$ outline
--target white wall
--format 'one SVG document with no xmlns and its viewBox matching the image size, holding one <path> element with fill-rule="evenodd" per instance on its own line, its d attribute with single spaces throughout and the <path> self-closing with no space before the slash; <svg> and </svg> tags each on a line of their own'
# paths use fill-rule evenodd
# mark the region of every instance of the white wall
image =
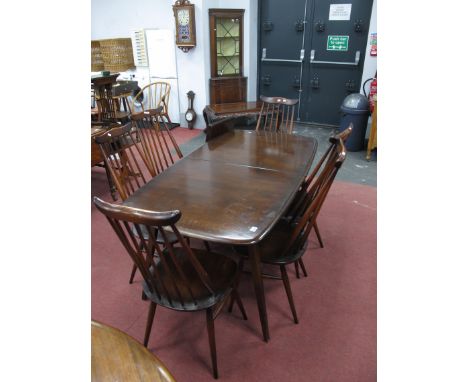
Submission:
<svg viewBox="0 0 468 382">
<path fill-rule="evenodd" d="M 377 0 L 374 0 L 373 3 L 372 11 L 369 28 L 369 31 L 365 56 L 365 60 L 364 62 L 362 79 L 360 88 L 360 92 L 363 94 L 362 90 L 362 86 L 365 80 L 374 76 L 377 69 L 377 56 L 370 56 L 370 48 L 371 50 L 370 41 L 370 33 L 377 33 Z M 368 95 L 369 89 L 370 83 L 366 84 L 366 91 Z M 377 36 L 377 42 L 378 40 L 378 34 Z"/>
<path fill-rule="evenodd" d="M 363 73 L 360 88 L 360 93 L 364 95 L 362 88 L 364 82 L 369 78 L 374 77 L 377 69 L 377 56 L 370 56 L 370 48 L 371 50 L 370 41 L 370 33 L 377 33 L 377 0 L 374 0 L 373 3 L 371 17 L 369 27 L 367 45 L 365 55 L 365 59 L 363 69 Z M 370 133 L 371 121 L 371 117 L 369 117 L 368 122 L 366 133 L 366 137 L 367 139 Z M 369 94 L 370 81 L 366 85 L 366 93 Z M 379 37 L 377 34 L 377 43 Z"/>
<path fill-rule="evenodd" d="M 176 55 L 179 83 L 179 100 L 181 115 L 180 121 L 182 126 L 187 126 L 183 116 L 188 106 L 186 94 L 189 90 L 193 90 L 196 94 L 194 102 L 194 108 L 198 115 L 195 127 L 204 128 L 204 122 L 201 114 L 203 109 L 209 102 L 210 55 L 209 50 L 209 23 L 208 8 L 236 8 L 245 9 L 244 22 L 244 75 L 248 77 L 248 100 L 256 100 L 257 56 L 257 0 L 190 0 L 195 5 L 197 46 L 186 53 L 176 48 Z M 131 31 L 144 28 L 175 29 L 172 7 L 174 0 L 91 0 L 91 39 L 99 39 L 125 37 L 131 37 Z M 147 71 L 139 69 L 137 75 L 142 76 L 147 75 Z M 171 103 L 177 101 L 171 99 Z"/>
</svg>

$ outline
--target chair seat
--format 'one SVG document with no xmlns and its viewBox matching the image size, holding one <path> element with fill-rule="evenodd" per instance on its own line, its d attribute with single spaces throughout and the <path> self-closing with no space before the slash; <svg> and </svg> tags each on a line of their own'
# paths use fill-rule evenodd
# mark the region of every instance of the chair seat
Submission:
<svg viewBox="0 0 468 382">
<path fill-rule="evenodd" d="M 166 229 L 165 232 L 168 239 L 170 243 L 174 243 L 178 241 L 177 236 L 171 231 Z M 163 237 L 161 231 L 158 231 L 156 239 L 157 243 L 162 244 L 166 243 L 165 242 Z M 145 226 L 140 226 L 141 230 L 142 233 L 145 240 L 148 240 L 149 236 L 148 237 L 148 232 Z M 133 235 L 138 237 L 138 233 L 134 225 L 133 224 L 131 228 Z"/>
<path fill-rule="evenodd" d="M 160 296 L 155 292 L 150 291 L 146 282 L 143 282 L 143 288 L 146 295 L 149 299 L 157 304 L 174 310 L 191 311 L 207 309 L 218 303 L 231 293 L 237 273 L 238 267 L 236 262 L 227 256 L 198 249 L 191 249 L 202 266 L 207 272 L 210 285 L 213 290 L 213 294 L 208 290 L 201 281 L 187 255 L 181 247 L 175 247 L 174 253 L 178 261 L 179 266 L 188 280 L 190 286 L 191 294 L 187 287 L 187 283 L 177 270 L 173 262 L 169 253 L 165 251 L 166 264 L 159 258 L 155 258 L 154 266 L 152 266 L 150 270 L 154 277 Z M 174 286 L 177 285 L 179 292 Z M 168 273 L 166 266 L 170 269 Z"/>
<path fill-rule="evenodd" d="M 293 263 L 301 257 L 307 246 L 307 242 L 302 250 L 293 252 L 285 252 L 288 243 L 293 233 L 294 227 L 286 220 L 280 219 L 272 230 L 259 244 L 261 259 L 262 263 L 279 265 Z M 247 247 L 236 247 L 236 250 L 240 253 L 247 255 Z"/>
</svg>

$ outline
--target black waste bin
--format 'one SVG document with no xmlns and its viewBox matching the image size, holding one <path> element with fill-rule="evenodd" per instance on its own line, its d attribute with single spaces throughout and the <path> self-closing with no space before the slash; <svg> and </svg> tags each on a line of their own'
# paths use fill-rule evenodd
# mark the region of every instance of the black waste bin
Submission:
<svg viewBox="0 0 468 382">
<path fill-rule="evenodd" d="M 345 130 L 352 122 L 353 126 L 353 130 L 346 143 L 346 148 L 350 151 L 358 151 L 363 149 L 369 114 L 369 104 L 368 99 L 363 95 L 358 93 L 354 93 L 347 96 L 340 107 L 342 114 L 340 125 L 340 132 Z"/>
</svg>

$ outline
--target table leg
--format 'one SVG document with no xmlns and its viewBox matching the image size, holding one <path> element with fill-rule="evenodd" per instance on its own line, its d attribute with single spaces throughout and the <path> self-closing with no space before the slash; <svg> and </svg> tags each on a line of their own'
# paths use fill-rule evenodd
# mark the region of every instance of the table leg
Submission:
<svg viewBox="0 0 468 382">
<path fill-rule="evenodd" d="M 262 331 L 264 340 L 267 343 L 270 338 L 269 333 L 267 313 L 266 306 L 264 290 L 263 281 L 261 273 L 260 260 L 260 253 L 258 245 L 250 245 L 249 248 L 249 256 L 251 268 L 252 275 L 256 296 L 260 319 L 262 327 Z"/>
</svg>

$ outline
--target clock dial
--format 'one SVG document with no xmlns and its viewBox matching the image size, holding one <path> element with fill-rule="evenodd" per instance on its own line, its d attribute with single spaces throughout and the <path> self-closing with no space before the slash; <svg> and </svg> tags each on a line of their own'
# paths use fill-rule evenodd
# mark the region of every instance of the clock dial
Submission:
<svg viewBox="0 0 468 382">
<path fill-rule="evenodd" d="M 179 25 L 185 26 L 188 25 L 190 20 L 189 11 L 188 9 L 182 9 L 180 10 L 179 10 L 177 15 L 178 17 L 178 21 Z"/>
<path fill-rule="evenodd" d="M 188 121 L 192 121 L 193 117 L 192 113 L 191 112 L 187 112 L 186 115 L 186 120 Z"/>
</svg>

